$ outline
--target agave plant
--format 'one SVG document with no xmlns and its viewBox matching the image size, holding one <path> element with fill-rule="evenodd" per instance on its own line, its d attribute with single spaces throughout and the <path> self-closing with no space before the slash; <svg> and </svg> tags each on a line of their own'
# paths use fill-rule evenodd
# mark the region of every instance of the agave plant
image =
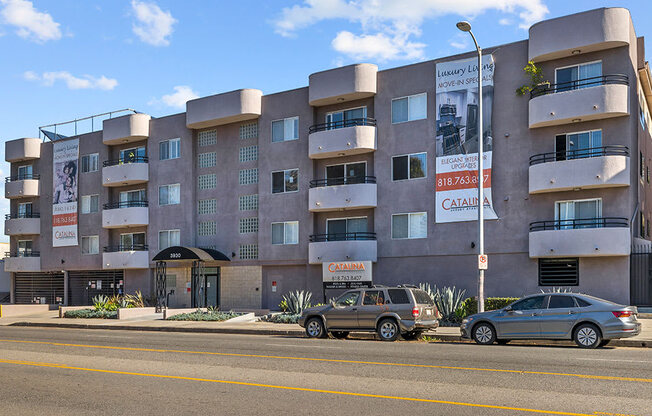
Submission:
<svg viewBox="0 0 652 416">
<path fill-rule="evenodd" d="M 541 291 L 543 293 L 571 293 L 572 291 L 572 289 L 571 288 L 559 287 L 549 287 L 545 292 L 542 288 Z"/>
<path fill-rule="evenodd" d="M 103 295 L 98 295 L 94 297 L 93 296 L 92 300 L 95 310 L 106 310 L 107 307 L 109 302 L 109 298 L 107 296 Z"/>
<path fill-rule="evenodd" d="M 306 291 L 294 291 L 296 292 L 291 292 L 283 296 L 283 301 L 287 304 L 287 308 L 286 313 L 291 314 L 301 314 L 304 309 L 311 307 L 312 292 Z"/>
<path fill-rule="evenodd" d="M 142 295 L 142 292 L 136 290 L 135 294 L 129 294 L 124 297 L 127 303 L 132 307 L 141 308 L 141 307 L 145 307 L 145 300 Z"/>
<path fill-rule="evenodd" d="M 433 291 L 434 295 L 433 300 L 442 317 L 442 324 L 453 324 L 459 321 L 456 311 L 461 307 L 464 299 L 465 290 L 457 289 L 455 286 L 451 287 L 446 286 L 439 289 L 435 286 Z"/>
<path fill-rule="evenodd" d="M 432 288 L 430 284 L 430 283 L 425 282 L 427 283 L 420 283 L 419 286 L 420 289 L 428 294 L 431 299 L 435 302 L 435 292 Z"/>
</svg>

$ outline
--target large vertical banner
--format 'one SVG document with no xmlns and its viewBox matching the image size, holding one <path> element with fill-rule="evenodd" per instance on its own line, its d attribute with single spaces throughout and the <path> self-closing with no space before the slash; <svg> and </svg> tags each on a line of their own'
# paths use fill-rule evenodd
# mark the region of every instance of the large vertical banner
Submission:
<svg viewBox="0 0 652 416">
<path fill-rule="evenodd" d="M 54 141 L 53 146 L 53 210 L 52 214 L 53 222 L 53 247 L 72 246 L 78 245 L 77 213 L 78 205 L 78 173 L 79 139 L 61 141 Z"/>
<path fill-rule="evenodd" d="M 436 64 L 436 190 L 436 222 L 440 223 L 476 220 L 478 216 L 477 178 L 478 174 L 478 131 L 477 126 L 479 114 L 478 110 L 479 94 L 477 86 L 478 78 L 477 58 L 467 59 Z M 485 192 L 483 204 L 485 219 L 497 219 L 493 208 L 491 192 L 492 129 L 491 122 L 493 94 L 493 83 L 494 63 L 492 55 L 486 55 L 482 61 L 483 89 L 482 93 L 484 142 L 483 173 Z"/>
</svg>

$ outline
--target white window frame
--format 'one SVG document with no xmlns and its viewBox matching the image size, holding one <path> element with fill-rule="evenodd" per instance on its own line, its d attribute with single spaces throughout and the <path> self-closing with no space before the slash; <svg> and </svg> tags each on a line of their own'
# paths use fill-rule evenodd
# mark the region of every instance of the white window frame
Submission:
<svg viewBox="0 0 652 416">
<path fill-rule="evenodd" d="M 395 155 L 391 156 L 391 161 L 390 159 L 391 167 L 391 178 L 392 182 L 396 182 L 409 181 L 414 180 L 427 179 L 428 175 L 428 152 L 427 151 L 423 152 L 416 152 L 412 153 Z M 425 174 L 423 177 L 411 178 L 410 175 L 410 162 L 411 164 L 410 157 L 412 155 L 419 155 L 421 154 L 425 154 L 426 164 Z M 399 179 L 395 180 L 393 173 L 394 166 L 393 162 L 394 158 L 398 157 L 402 157 L 407 155 L 408 159 L 408 178 L 404 179 Z"/>
<path fill-rule="evenodd" d="M 296 221 L 282 221 L 272 222 L 271 225 L 271 231 L 272 229 L 271 238 L 272 236 L 271 243 L 273 245 L 298 245 L 299 243 L 300 238 L 299 233 L 299 222 L 298 220 Z M 289 224 L 296 224 L 297 230 L 297 238 L 296 242 L 287 242 L 286 239 L 286 234 L 285 227 Z M 283 224 L 283 243 L 274 243 L 273 240 L 273 231 L 274 225 L 278 225 L 279 224 Z"/>
<path fill-rule="evenodd" d="M 99 253 L 99 235 L 91 235 L 87 236 L 81 236 L 80 246 L 81 254 L 84 255 L 98 255 Z M 84 253 L 83 246 L 83 240 L 86 239 L 97 239 L 97 252 L 90 252 Z"/>
<path fill-rule="evenodd" d="M 134 246 L 135 245 L 133 242 L 133 236 L 137 234 L 143 234 L 144 236 L 144 244 L 142 245 L 147 245 L 147 233 L 142 231 L 138 232 L 122 233 L 120 233 L 120 246 L 122 246 L 122 236 L 127 235 L 131 235 L 132 243 L 132 250 Z"/>
<path fill-rule="evenodd" d="M 428 118 L 428 100 L 427 95 L 429 94 L 425 91 L 421 93 L 414 94 L 398 97 L 392 99 L 390 105 L 390 120 L 392 120 L 392 124 L 400 124 L 410 122 L 412 121 L 425 120 Z M 425 100 L 425 117 L 416 119 L 410 119 L 410 97 L 415 97 L 421 95 L 425 95 L 426 99 Z M 393 102 L 397 100 L 405 99 L 408 98 L 408 119 L 404 121 L 400 121 L 394 122 L 393 119 Z"/>
<path fill-rule="evenodd" d="M 593 60 L 595 61 L 584 62 L 577 64 L 568 65 L 554 68 L 555 78 L 555 84 L 557 84 L 557 71 L 563 69 L 571 68 L 574 67 L 578 67 L 578 74 L 579 72 L 579 67 L 582 66 L 594 64 L 599 62 L 602 63 L 604 62 L 601 60 Z"/>
<path fill-rule="evenodd" d="M 83 155 L 81 156 L 80 165 L 80 173 L 86 173 L 97 172 L 99 169 L 99 153 L 92 153 L 90 154 Z M 83 171 L 82 166 L 83 168 L 83 159 L 88 157 L 88 161 L 89 169 L 91 168 L 91 161 L 94 156 L 95 162 L 95 169 L 93 170 Z"/>
<path fill-rule="evenodd" d="M 22 165 L 18 166 L 17 170 L 17 174 L 18 180 L 32 179 L 34 174 L 33 171 L 33 165 L 31 164 L 25 164 L 27 165 Z M 25 173 L 22 175 L 24 179 L 20 179 L 21 177 L 20 171 L 25 168 L 29 168 L 30 172 L 29 173 Z"/>
<path fill-rule="evenodd" d="M 177 138 L 173 138 L 165 140 L 160 141 L 159 144 L 159 160 L 162 161 L 170 160 L 179 159 L 181 154 L 180 139 L 178 136 Z M 173 142 L 179 142 L 179 151 L 176 157 L 171 157 L 170 144 Z M 167 143 L 168 149 L 168 158 L 164 159 L 161 158 L 160 149 L 160 147 L 162 143 Z"/>
<path fill-rule="evenodd" d="M 159 251 L 174 246 L 172 245 L 168 245 L 167 247 L 162 247 L 161 244 L 161 234 L 163 233 L 167 233 L 167 238 L 168 244 L 170 244 L 170 233 L 174 232 L 178 232 L 179 234 L 179 246 L 180 244 L 180 229 L 171 229 L 167 230 L 160 230 L 158 234 L 158 240 L 157 242 L 159 247 Z"/>
<path fill-rule="evenodd" d="M 26 218 L 27 212 L 27 206 L 31 206 L 29 210 L 30 214 L 34 214 L 33 211 L 33 203 L 31 202 L 25 202 L 23 203 L 18 203 L 17 218 Z M 23 207 L 23 209 L 20 208 Z"/>
<path fill-rule="evenodd" d="M 81 214 L 90 214 L 99 212 L 100 208 L 100 205 L 99 194 L 92 194 L 88 195 L 83 195 L 80 200 L 80 205 L 81 203 L 80 210 Z M 91 210 L 92 204 L 92 197 L 97 197 L 98 201 L 98 209 L 97 211 L 93 211 Z M 85 197 L 89 199 L 89 211 L 87 212 L 84 211 L 84 201 Z"/>
<path fill-rule="evenodd" d="M 163 206 L 176 205 L 180 204 L 181 198 L 180 183 L 175 183 L 173 184 L 159 185 L 158 190 L 158 196 L 157 194 L 159 206 Z M 178 186 L 179 188 L 179 202 L 173 203 L 169 203 L 169 197 L 170 193 L 168 188 L 168 203 L 164 204 L 161 203 L 160 196 L 160 188 L 164 187 L 168 187 L 169 188 L 171 186 Z"/>
<path fill-rule="evenodd" d="M 390 236 L 392 240 L 397 240 L 418 239 L 424 239 L 428 238 L 428 218 L 427 220 L 428 214 L 426 210 L 421 212 L 406 212 L 393 214 L 391 215 L 390 232 Z M 410 236 L 411 224 L 411 216 L 416 214 L 425 214 L 426 218 L 426 235 L 424 236 L 414 237 Z M 401 215 L 408 215 L 408 221 L 407 225 L 408 227 L 407 232 L 408 236 L 404 238 L 395 238 L 393 235 L 393 220 L 394 216 L 398 216 Z"/>
<path fill-rule="evenodd" d="M 555 217 L 555 221 L 560 221 L 559 212 L 559 203 L 565 203 L 572 202 L 574 203 L 592 201 L 599 201 L 598 205 L 599 211 L 595 218 L 601 218 L 603 214 L 603 209 L 602 198 L 596 198 L 574 199 L 554 201 L 554 205 Z M 560 226 L 563 227 L 565 226 Z"/>
<path fill-rule="evenodd" d="M 283 194 L 299 192 L 299 168 L 297 167 L 298 168 L 294 168 L 278 170 L 272 171 L 270 174 L 271 183 L 270 184 L 270 192 L 272 195 L 276 195 Z M 297 170 L 297 190 L 293 191 L 286 191 L 285 188 L 285 172 L 290 171 L 294 171 L 292 170 Z M 280 173 L 278 172 L 283 172 L 284 176 L 284 191 L 275 193 L 273 191 L 273 174 L 276 173 Z"/>
<path fill-rule="evenodd" d="M 279 119 L 272 120 L 270 123 L 270 133 L 271 131 L 270 137 L 271 143 L 282 143 L 290 141 L 294 141 L 299 139 L 299 127 L 300 119 L 298 115 L 297 116 L 293 116 Z M 286 120 L 294 120 L 296 119 L 297 121 L 297 131 L 295 132 L 296 136 L 295 138 L 287 139 L 285 137 L 285 124 Z M 283 121 L 284 125 L 284 136 L 283 140 L 279 141 L 274 141 L 273 138 L 273 126 L 274 122 L 280 122 L 278 121 Z"/>
</svg>

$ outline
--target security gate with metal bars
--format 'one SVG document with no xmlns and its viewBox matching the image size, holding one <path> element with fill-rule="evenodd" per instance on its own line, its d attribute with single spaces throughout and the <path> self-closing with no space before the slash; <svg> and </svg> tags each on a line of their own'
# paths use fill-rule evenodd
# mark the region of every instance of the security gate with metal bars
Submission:
<svg viewBox="0 0 652 416">
<path fill-rule="evenodd" d="M 62 305 L 64 302 L 64 273 L 16 273 L 14 281 L 15 301 L 16 304 L 57 304 Z"/>
<path fill-rule="evenodd" d="M 630 258 L 630 304 L 637 306 L 652 306 L 652 246 L 633 246 Z"/>
<path fill-rule="evenodd" d="M 124 293 L 124 272 L 121 270 L 93 270 L 89 271 L 68 271 L 68 304 L 74 306 L 93 305 L 92 299 L 98 295 L 112 296 L 119 295 Z"/>
</svg>

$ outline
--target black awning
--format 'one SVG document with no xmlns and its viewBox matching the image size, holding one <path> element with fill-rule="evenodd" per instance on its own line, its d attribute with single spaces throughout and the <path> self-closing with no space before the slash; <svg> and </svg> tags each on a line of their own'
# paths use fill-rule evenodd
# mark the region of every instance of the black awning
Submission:
<svg viewBox="0 0 652 416">
<path fill-rule="evenodd" d="M 153 261 L 191 261 L 195 260 L 210 261 L 231 261 L 225 254 L 217 250 L 205 248 L 186 247 L 178 246 L 173 246 L 163 250 L 154 256 Z"/>
</svg>

